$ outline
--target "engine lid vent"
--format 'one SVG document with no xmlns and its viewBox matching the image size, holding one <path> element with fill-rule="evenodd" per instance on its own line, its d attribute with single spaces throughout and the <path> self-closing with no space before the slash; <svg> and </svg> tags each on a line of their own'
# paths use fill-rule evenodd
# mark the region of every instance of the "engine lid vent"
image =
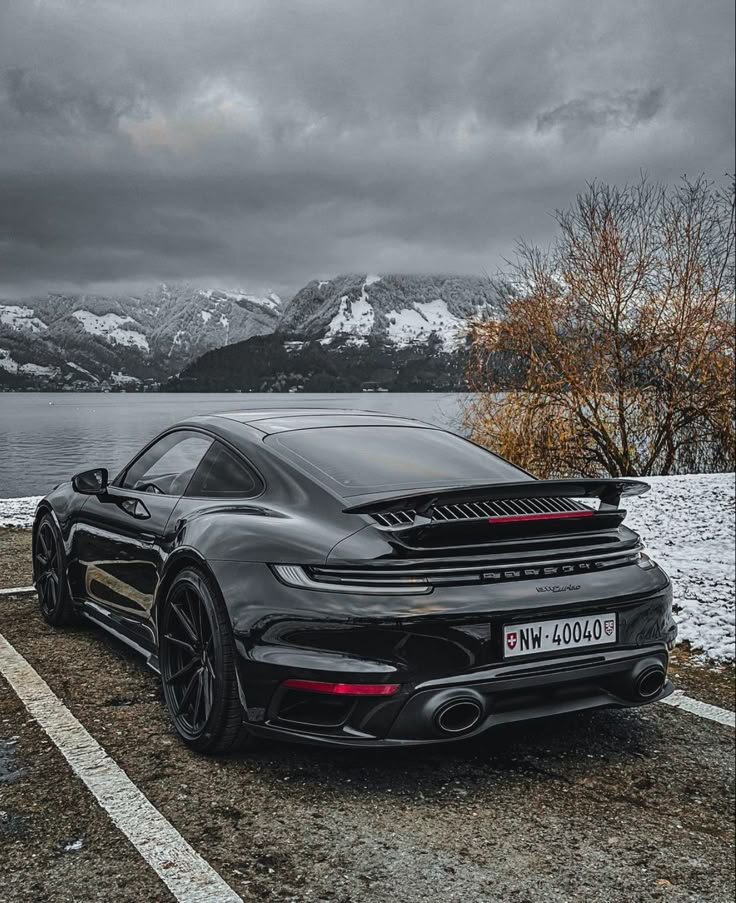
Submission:
<svg viewBox="0 0 736 903">
<path fill-rule="evenodd" d="M 481 500 L 450 504 L 437 505 L 431 508 L 424 523 L 434 525 L 442 523 L 473 520 L 483 520 L 494 523 L 509 523 L 533 520 L 547 520 L 561 518 L 590 516 L 596 513 L 594 509 L 573 499 L 561 497 L 528 497 L 530 498 Z M 416 511 L 411 509 L 371 514 L 373 518 L 380 526 L 390 528 L 416 526 Z"/>
</svg>

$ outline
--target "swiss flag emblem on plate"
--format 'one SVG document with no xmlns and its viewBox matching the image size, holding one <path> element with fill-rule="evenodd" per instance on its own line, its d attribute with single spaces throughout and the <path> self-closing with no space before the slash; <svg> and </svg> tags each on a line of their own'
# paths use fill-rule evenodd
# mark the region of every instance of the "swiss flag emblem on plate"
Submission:
<svg viewBox="0 0 736 903">
<path fill-rule="evenodd" d="M 513 650 L 517 644 L 517 632 L 511 632 L 507 634 L 506 639 L 508 647 Z"/>
<path fill-rule="evenodd" d="M 615 622 L 612 618 L 604 622 L 604 627 L 606 635 L 610 636 L 613 634 L 615 626 Z"/>
</svg>

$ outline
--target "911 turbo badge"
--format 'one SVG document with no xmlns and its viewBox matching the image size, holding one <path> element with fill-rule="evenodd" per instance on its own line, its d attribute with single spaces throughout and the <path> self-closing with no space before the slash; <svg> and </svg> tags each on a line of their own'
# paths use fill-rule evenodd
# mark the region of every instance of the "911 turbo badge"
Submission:
<svg viewBox="0 0 736 903">
<path fill-rule="evenodd" d="M 652 701 L 672 692 L 667 677 L 668 650 L 676 637 L 669 580 L 642 551 L 639 538 L 624 525 L 620 497 L 647 491 L 646 483 L 625 479 L 536 480 L 504 459 L 451 433 L 408 419 L 362 412 L 292 408 L 195 417 L 159 434 L 112 480 L 102 467 L 60 486 L 40 503 L 34 528 L 34 566 L 45 618 L 58 627 L 80 614 L 131 645 L 162 675 L 165 702 L 177 733 L 195 750 L 212 753 L 264 736 L 343 746 L 401 745 L 448 741 L 478 734 L 499 724 L 600 705 L 630 706 Z"/>
</svg>

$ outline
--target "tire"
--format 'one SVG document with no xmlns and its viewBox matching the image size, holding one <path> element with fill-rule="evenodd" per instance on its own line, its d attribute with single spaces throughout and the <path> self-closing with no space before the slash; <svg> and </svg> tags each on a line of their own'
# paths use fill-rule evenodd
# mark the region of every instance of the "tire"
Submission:
<svg viewBox="0 0 736 903">
<path fill-rule="evenodd" d="M 42 616 L 53 627 L 63 627 L 75 622 L 76 618 L 66 578 L 66 562 L 63 540 L 52 516 L 47 513 L 40 520 L 35 534 L 33 552 L 33 572 Z"/>
<path fill-rule="evenodd" d="M 235 664 L 235 647 L 229 616 L 218 587 L 210 576 L 197 568 L 186 568 L 175 579 L 168 591 L 159 616 L 159 658 L 165 702 L 175 730 L 188 746 L 200 753 L 223 754 L 253 742 L 243 727 L 243 711 L 239 695 Z"/>
</svg>

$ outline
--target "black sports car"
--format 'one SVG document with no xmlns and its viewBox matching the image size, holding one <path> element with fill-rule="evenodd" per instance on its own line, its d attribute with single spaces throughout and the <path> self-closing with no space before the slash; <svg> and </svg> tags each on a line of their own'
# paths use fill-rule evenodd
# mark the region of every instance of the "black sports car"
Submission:
<svg viewBox="0 0 736 903">
<path fill-rule="evenodd" d="M 642 552 L 639 537 L 623 525 L 620 497 L 645 493 L 649 486 L 631 479 L 578 479 L 542 481 L 457 435 L 414 420 L 359 411 L 292 408 L 195 417 L 166 430 L 141 451 L 110 483 L 106 469 L 87 470 L 53 490 L 38 506 L 33 532 L 34 576 L 44 617 L 59 626 L 80 615 L 97 623 L 146 656 L 149 665 L 161 674 L 166 703 L 178 734 L 197 751 L 217 752 L 261 735 L 343 746 L 385 746 L 429 743 L 472 736 L 501 723 L 602 706 L 632 706 L 658 700 L 673 691 L 667 677 L 668 653 L 676 638 L 668 576 Z"/>
</svg>

